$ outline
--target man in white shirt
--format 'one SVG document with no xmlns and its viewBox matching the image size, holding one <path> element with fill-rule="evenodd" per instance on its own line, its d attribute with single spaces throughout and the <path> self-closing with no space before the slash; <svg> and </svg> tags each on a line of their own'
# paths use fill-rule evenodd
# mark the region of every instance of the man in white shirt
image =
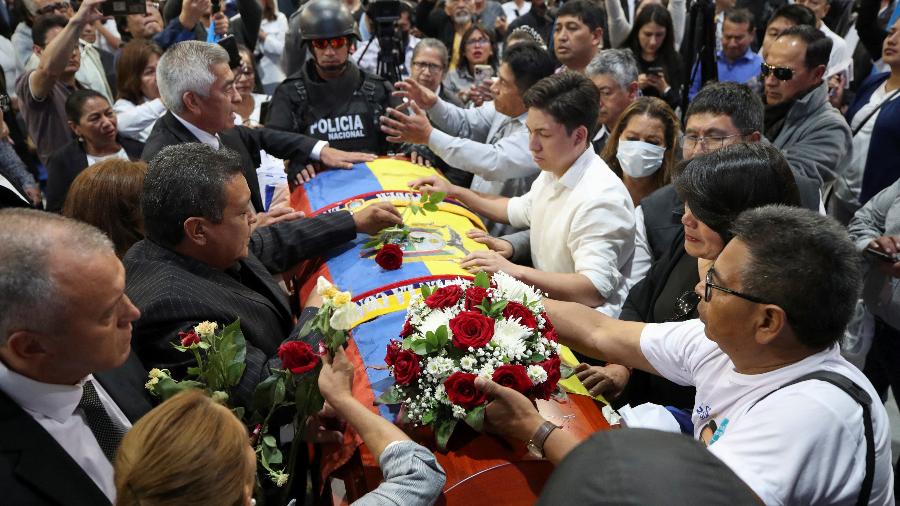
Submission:
<svg viewBox="0 0 900 506">
<path fill-rule="evenodd" d="M 131 323 L 141 314 L 124 293 L 125 272 L 108 238 L 95 227 L 59 216 L 32 210 L 9 209 L 0 211 L 0 333 L 0 452 L 0 485 L 4 504 L 107 504 L 116 502 L 112 463 L 122 434 L 151 407 L 142 386 L 147 373 L 131 354 Z"/>
<path fill-rule="evenodd" d="M 855 504 L 860 496 L 865 504 L 894 505 L 890 431 L 886 412 L 869 380 L 839 354 L 838 343 L 854 309 L 860 282 L 858 254 L 840 224 L 807 209 L 768 206 L 743 212 L 732 228 L 734 236 L 695 289 L 702 299 L 699 308 L 701 319 L 680 323 L 647 324 L 617 321 L 575 304 L 547 300 L 545 309 L 560 335 L 560 342 L 588 355 L 635 367 L 684 385 L 696 385 L 697 393 L 692 417 L 694 435 L 739 476 L 765 504 Z M 486 407 L 486 427 L 524 441 L 543 433 L 539 449 L 551 460 L 558 463 L 579 442 L 566 432 L 543 427 L 544 421 L 523 395 L 480 378 L 475 384 L 495 400 Z M 787 385 L 811 373 L 834 373 L 855 384 L 855 398 L 842 388 L 816 378 Z M 871 478 L 871 489 L 867 498 L 864 476 Z M 868 470 L 867 457 L 875 462 Z"/>
<path fill-rule="evenodd" d="M 473 109 L 463 109 L 443 101 L 432 91 L 412 80 L 397 83 L 396 87 L 402 95 L 416 103 L 413 115 L 389 108 L 387 117 L 382 117 L 382 130 L 389 135 L 388 140 L 394 142 L 407 142 L 426 145 L 439 157 L 452 167 L 475 174 L 470 189 L 482 193 L 512 197 L 524 194 L 541 170 L 528 152 L 527 109 L 522 98 L 530 87 L 554 71 L 553 62 L 547 51 L 532 43 L 523 42 L 508 49 L 491 89 L 495 99 Z M 488 217 L 488 230 L 494 235 L 501 235 L 516 230 L 503 223 L 496 223 Z"/>
<path fill-rule="evenodd" d="M 410 185 L 423 190 L 444 192 L 494 221 L 507 222 L 521 228 L 531 227 L 531 258 L 534 268 L 515 265 L 495 251 L 474 252 L 463 259 L 462 267 L 475 271 L 505 272 L 559 299 L 572 301 L 617 312 L 626 295 L 625 280 L 633 258 L 635 225 L 631 200 L 622 182 L 593 150 L 590 140 L 597 121 L 599 102 L 598 92 L 590 80 L 578 73 L 564 72 L 541 80 L 524 95 L 528 111 L 529 148 L 535 162 L 542 170 L 529 192 L 519 197 L 507 198 L 484 194 L 449 184 L 445 179 L 432 176 L 415 181 Z"/>
</svg>

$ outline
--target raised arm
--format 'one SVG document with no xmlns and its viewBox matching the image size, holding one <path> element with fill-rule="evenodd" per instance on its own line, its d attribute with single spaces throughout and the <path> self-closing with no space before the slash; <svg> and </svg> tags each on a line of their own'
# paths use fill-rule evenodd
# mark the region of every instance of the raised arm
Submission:
<svg viewBox="0 0 900 506">
<path fill-rule="evenodd" d="M 62 77 L 73 53 L 77 48 L 78 41 L 84 27 L 92 24 L 103 17 L 98 7 L 104 0 L 85 0 L 68 23 L 41 52 L 39 66 L 30 77 L 30 85 L 32 96 L 36 99 L 42 100 L 50 94 L 54 86 Z"/>
</svg>

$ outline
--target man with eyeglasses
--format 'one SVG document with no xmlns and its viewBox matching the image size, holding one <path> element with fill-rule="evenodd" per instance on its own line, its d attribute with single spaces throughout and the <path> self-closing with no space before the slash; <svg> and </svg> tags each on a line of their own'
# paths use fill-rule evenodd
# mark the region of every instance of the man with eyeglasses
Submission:
<svg viewBox="0 0 900 506">
<path fill-rule="evenodd" d="M 852 141 L 850 129 L 845 119 L 828 101 L 827 85 L 823 80 L 831 49 L 831 41 L 817 29 L 807 26 L 796 26 L 787 29 L 773 42 L 765 56 L 761 71 L 764 81 L 766 110 L 765 115 L 765 137 L 781 150 L 795 173 L 818 180 L 822 184 L 834 181 L 838 170 L 844 166 L 852 155 Z"/>
<path fill-rule="evenodd" d="M 580 304 L 547 300 L 544 305 L 562 344 L 590 356 L 636 368 L 697 389 L 692 418 L 694 436 L 744 481 L 764 504 L 894 504 L 890 429 L 886 412 L 867 377 L 840 355 L 839 342 L 854 310 L 861 279 L 857 252 L 844 230 L 836 221 L 801 208 L 771 205 L 742 212 L 731 229 L 734 234 L 707 275 L 694 289 L 701 298 L 698 320 L 657 324 L 617 321 Z M 581 441 L 547 422 L 522 394 L 481 377 L 475 383 L 491 400 L 485 410 L 485 429 L 524 442 L 541 435 L 542 451 L 551 462 L 558 463 Z"/>
<path fill-rule="evenodd" d="M 354 20 L 347 8 L 335 0 L 311 0 L 300 13 L 300 33 L 312 56 L 300 70 L 286 79 L 274 92 L 266 127 L 300 133 L 316 138 L 335 148 L 383 155 L 388 153 L 389 145 L 379 127 L 379 118 L 389 105 L 399 105 L 399 100 L 392 98 L 393 86 L 383 78 L 360 69 L 350 58 L 351 46 L 359 39 Z M 300 184 L 316 173 L 311 164 L 299 174 L 289 172 L 289 181 Z"/>
</svg>

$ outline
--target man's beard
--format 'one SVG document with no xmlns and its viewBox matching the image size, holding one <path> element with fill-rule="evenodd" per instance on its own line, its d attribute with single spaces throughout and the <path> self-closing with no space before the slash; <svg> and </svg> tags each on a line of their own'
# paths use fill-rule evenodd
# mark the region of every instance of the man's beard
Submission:
<svg viewBox="0 0 900 506">
<path fill-rule="evenodd" d="M 463 9 L 456 12 L 453 18 L 454 24 L 459 25 L 466 25 L 471 22 L 472 18 L 472 14 L 467 10 Z"/>
</svg>

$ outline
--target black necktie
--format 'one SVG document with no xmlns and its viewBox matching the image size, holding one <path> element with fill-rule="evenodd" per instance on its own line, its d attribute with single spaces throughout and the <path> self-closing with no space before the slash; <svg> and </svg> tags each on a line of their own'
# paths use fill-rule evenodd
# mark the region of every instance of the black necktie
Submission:
<svg viewBox="0 0 900 506">
<path fill-rule="evenodd" d="M 86 381 L 83 386 L 83 395 L 78 405 L 84 412 L 87 424 L 94 435 L 103 452 L 110 461 L 114 462 L 116 452 L 124 434 L 125 429 L 112 420 L 102 404 L 95 388 L 91 381 Z"/>
</svg>

